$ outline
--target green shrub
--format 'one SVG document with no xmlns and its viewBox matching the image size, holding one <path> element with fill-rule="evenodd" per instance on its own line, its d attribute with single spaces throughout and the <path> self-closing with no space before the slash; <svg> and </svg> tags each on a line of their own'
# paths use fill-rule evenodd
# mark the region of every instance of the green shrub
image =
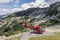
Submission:
<svg viewBox="0 0 60 40">
<path fill-rule="evenodd" d="M 44 27 L 48 27 L 54 25 L 55 25 L 55 21 L 52 21 L 51 20 L 44 22 L 40 23 L 41 26 Z"/>
</svg>

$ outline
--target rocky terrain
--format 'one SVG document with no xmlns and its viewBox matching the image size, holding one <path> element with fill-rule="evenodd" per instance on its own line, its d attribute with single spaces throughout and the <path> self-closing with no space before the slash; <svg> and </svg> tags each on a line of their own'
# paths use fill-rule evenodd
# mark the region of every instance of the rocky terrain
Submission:
<svg viewBox="0 0 60 40">
<path fill-rule="evenodd" d="M 38 8 L 40 7 L 33 8 L 29 8 L 29 9 L 17 12 L 14 13 L 2 19 L 0 19 L 0 35 L 2 36 L 3 35 L 8 36 L 14 34 L 12 35 L 17 34 L 24 30 L 23 26 L 22 25 L 22 24 L 24 21 L 25 20 L 31 23 L 34 22 L 38 22 L 39 24 L 41 20 L 51 21 L 50 20 L 56 24 L 57 23 L 59 23 L 60 25 L 59 21 L 60 23 L 60 2 L 56 2 L 56 3 L 50 5 L 49 7 L 45 8 Z M 19 31 L 18 32 L 18 33 L 15 32 Z M 42 21 L 44 22 L 46 21 Z M 57 26 L 56 28 L 58 28 Z"/>
</svg>

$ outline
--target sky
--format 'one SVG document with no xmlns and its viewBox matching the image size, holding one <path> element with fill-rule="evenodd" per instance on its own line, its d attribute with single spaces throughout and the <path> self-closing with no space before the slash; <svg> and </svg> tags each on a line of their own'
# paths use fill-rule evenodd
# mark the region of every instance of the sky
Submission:
<svg viewBox="0 0 60 40">
<path fill-rule="evenodd" d="M 13 13 L 19 11 L 25 10 L 32 7 L 41 7 L 39 8 L 49 7 L 49 5 L 58 1 L 60 1 L 60 0 L 0 0 L 0 15 L 4 15 Z"/>
</svg>

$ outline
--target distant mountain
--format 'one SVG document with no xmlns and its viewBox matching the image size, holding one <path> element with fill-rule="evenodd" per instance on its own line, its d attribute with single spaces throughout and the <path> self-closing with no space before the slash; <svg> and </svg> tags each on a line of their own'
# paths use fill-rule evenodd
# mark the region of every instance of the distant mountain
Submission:
<svg viewBox="0 0 60 40">
<path fill-rule="evenodd" d="M 14 13 L 16 16 L 27 16 L 31 15 L 34 11 L 38 11 L 40 9 L 38 8 L 29 8 L 29 9 L 21 11 Z"/>
<path fill-rule="evenodd" d="M 16 12 L 8 16 L 8 18 L 11 17 L 22 17 L 22 16 L 31 18 L 31 20 L 34 19 L 35 21 L 39 21 L 40 19 L 47 18 L 51 20 L 55 20 L 60 21 L 60 2 L 57 2 L 52 4 L 48 7 L 44 8 L 35 7 L 37 8 L 29 8 L 29 9 Z M 1 17 L 0 15 L 0 18 L 4 18 L 2 17 L 6 15 L 2 15 Z M 14 15 L 16 16 L 13 16 Z"/>
<path fill-rule="evenodd" d="M 0 19 L 2 19 L 9 16 L 11 14 L 3 14 L 5 15 L 0 15 Z"/>
<path fill-rule="evenodd" d="M 3 18 L 3 19 L 0 20 L 0 32 L 3 32 L 3 33 L 0 33 L 0 35 L 5 33 L 7 35 L 9 34 L 10 35 L 12 33 L 15 34 L 16 31 L 18 30 L 23 30 L 21 29 L 23 25 L 22 24 L 24 22 L 24 20 L 28 21 L 31 24 L 31 22 L 37 22 L 43 19 L 45 19 L 46 18 L 46 20 L 48 19 L 48 22 L 50 22 L 50 20 L 52 20 L 52 22 L 54 22 L 55 23 L 55 21 L 59 21 L 57 23 L 60 22 L 60 2 L 56 2 L 56 3 L 50 5 L 49 7 L 46 8 L 39 8 L 39 7 L 36 7 L 36 8 L 30 8 L 26 10 L 18 11 L 18 12 L 16 12 L 6 17 L 6 15 L 1 15 L 0 18 Z M 43 25 L 46 25 L 43 23 Z M 5 17 L 4 19 L 3 17 Z M 48 23 L 49 25 L 50 23 Z M 13 33 L 13 31 L 15 32 Z M 8 34 L 6 32 L 8 32 Z M 45 20 L 44 20 L 45 21 Z M 40 23 L 40 22 L 39 22 Z M 46 22 L 47 23 L 47 22 Z M 33 24 L 33 23 L 32 23 Z M 19 32 L 19 31 L 18 31 Z"/>
<path fill-rule="evenodd" d="M 21 11 L 14 13 L 16 16 L 33 16 L 34 15 L 35 16 L 41 14 L 39 13 L 43 13 L 47 11 L 47 8 L 41 8 L 37 7 L 35 8 L 30 8 L 26 10 Z"/>
<path fill-rule="evenodd" d="M 21 11 L 13 13 L 13 15 L 15 15 L 17 17 L 23 16 L 28 17 L 32 19 L 38 20 L 43 19 L 46 14 L 47 10 L 48 12 L 48 7 L 46 8 L 41 8 L 37 7 L 35 8 L 30 8 L 26 10 Z"/>
<path fill-rule="evenodd" d="M 49 16 L 50 20 L 55 20 L 60 22 L 60 1 L 58 2 L 57 2 L 53 4 L 52 3 L 48 9 L 48 11 L 46 15 L 47 16 Z"/>
<path fill-rule="evenodd" d="M 8 15 L 0 15 L 0 19 L 4 18 L 4 17 Z"/>
<path fill-rule="evenodd" d="M 4 15 L 0 15 L 0 19 L 3 18 Z"/>
</svg>

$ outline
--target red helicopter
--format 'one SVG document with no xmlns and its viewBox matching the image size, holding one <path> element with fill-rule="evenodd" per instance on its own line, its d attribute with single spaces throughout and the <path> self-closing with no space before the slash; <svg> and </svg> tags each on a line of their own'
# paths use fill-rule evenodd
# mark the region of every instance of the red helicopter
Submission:
<svg viewBox="0 0 60 40">
<path fill-rule="evenodd" d="M 34 31 L 30 33 L 41 34 L 43 34 L 44 31 L 45 33 L 45 31 L 44 27 L 43 29 L 41 25 L 37 24 L 35 24 L 31 29 Z M 31 28 L 29 27 L 27 22 L 24 22 L 24 26 L 26 29 Z"/>
<path fill-rule="evenodd" d="M 32 34 L 33 33 L 40 34 L 44 34 L 42 33 L 45 32 L 45 29 L 43 28 L 38 24 L 37 24 L 35 25 L 34 25 Z"/>
</svg>

